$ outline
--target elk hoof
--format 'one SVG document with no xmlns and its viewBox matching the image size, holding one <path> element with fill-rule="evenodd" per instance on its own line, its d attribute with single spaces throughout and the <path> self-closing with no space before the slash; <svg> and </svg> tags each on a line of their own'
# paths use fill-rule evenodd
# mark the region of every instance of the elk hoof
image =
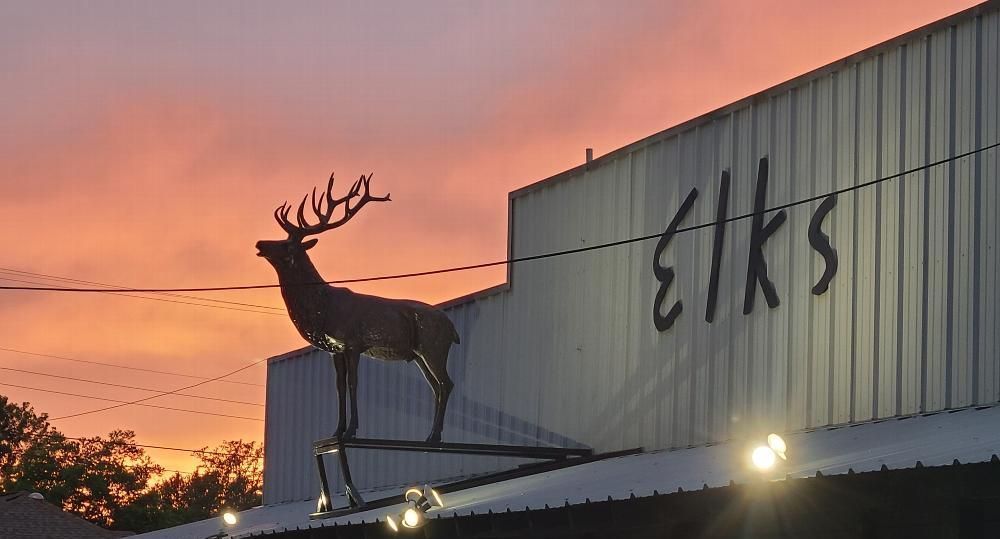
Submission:
<svg viewBox="0 0 1000 539">
<path fill-rule="evenodd" d="M 340 427 L 333 433 L 332 437 L 335 438 L 340 439 L 344 439 L 345 428 Z"/>
<path fill-rule="evenodd" d="M 427 437 L 426 442 L 436 443 L 441 441 L 441 433 L 439 432 L 433 432 Z"/>
<path fill-rule="evenodd" d="M 341 439 L 352 439 L 356 437 L 357 427 L 350 427 L 352 428 L 348 428 L 341 436 Z"/>
</svg>

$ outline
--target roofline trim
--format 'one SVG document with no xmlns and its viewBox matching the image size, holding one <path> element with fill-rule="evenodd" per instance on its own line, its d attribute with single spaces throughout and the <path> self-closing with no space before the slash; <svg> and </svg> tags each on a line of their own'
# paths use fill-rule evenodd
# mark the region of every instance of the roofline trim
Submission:
<svg viewBox="0 0 1000 539">
<path fill-rule="evenodd" d="M 840 69 L 889 51 L 915 39 L 955 25 L 962 21 L 1000 10 L 1000 0 L 989 0 L 937 20 L 837 60 L 718 108 L 685 121 L 595 158 L 591 162 L 582 164 L 509 192 L 508 199 L 513 200 L 582 173 L 601 166 L 623 155 L 710 122 L 745 107 L 789 91 L 806 83 L 820 78 Z"/>
</svg>

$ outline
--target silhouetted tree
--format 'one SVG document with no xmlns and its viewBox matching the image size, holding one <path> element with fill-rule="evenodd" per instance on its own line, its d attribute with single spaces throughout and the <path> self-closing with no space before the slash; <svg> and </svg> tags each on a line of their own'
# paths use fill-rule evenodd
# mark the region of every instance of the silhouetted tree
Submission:
<svg viewBox="0 0 1000 539">
<path fill-rule="evenodd" d="M 165 510 L 173 509 L 187 522 L 214 517 L 224 509 L 244 510 L 262 503 L 262 446 L 252 441 L 233 440 L 224 442 L 211 450 L 207 448 L 192 454 L 203 461 L 191 476 L 186 477 L 176 474 L 157 485 L 156 489 L 165 505 Z"/>
<path fill-rule="evenodd" d="M 132 504 L 146 491 L 151 480 L 162 473 L 162 468 L 152 462 L 143 449 L 135 445 L 134 432 L 121 430 L 112 431 L 106 439 L 99 437 L 70 440 L 49 425 L 46 414 L 37 414 L 28 403 L 14 404 L 0 395 L 0 491 L 36 491 L 42 493 L 47 500 L 102 526 L 113 527 L 113 513 Z"/>
<path fill-rule="evenodd" d="M 204 448 L 192 454 L 202 461 L 193 474 L 186 476 L 176 473 L 156 483 L 163 471 L 135 442 L 134 431 L 114 430 L 105 438 L 98 437 L 70 440 L 49 424 L 45 414 L 36 413 L 29 403 L 14 404 L 0 394 L 0 491 L 28 490 L 42 493 L 47 500 L 100 525 L 114 529 L 145 532 L 217 516 L 223 508 L 241 510 L 260 505 L 262 493 L 262 465 L 263 447 L 255 442 L 227 441 L 212 449 Z"/>
</svg>

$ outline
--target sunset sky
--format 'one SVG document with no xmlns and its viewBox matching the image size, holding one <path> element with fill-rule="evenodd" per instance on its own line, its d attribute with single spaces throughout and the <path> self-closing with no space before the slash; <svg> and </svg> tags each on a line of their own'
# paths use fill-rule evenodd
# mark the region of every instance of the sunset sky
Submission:
<svg viewBox="0 0 1000 539">
<path fill-rule="evenodd" d="M 742 1 L 738 2 L 660 0 L 644 2 L 160 2 L 1 2 L 0 10 L 0 284 L 68 284 L 22 272 L 138 287 L 193 287 L 272 283 L 273 269 L 253 253 L 256 240 L 284 237 L 270 214 L 283 200 L 296 200 L 336 170 L 341 193 L 362 173 L 374 172 L 373 191 L 392 193 L 392 203 L 370 205 L 346 227 L 321 236 L 312 258 L 327 280 L 414 271 L 500 259 L 506 255 L 507 192 L 579 164 L 589 146 L 599 155 L 976 3 L 950 0 Z M 248 312 L 100 294 L 0 291 L 0 348 L 200 376 L 217 376 L 263 358 L 305 346 L 282 311 L 241 307 Z M 225 439 L 263 439 L 263 422 L 131 406 L 53 422 L 69 436 L 102 435 L 115 428 L 134 429 L 140 443 L 182 447 L 214 446 Z M 0 369 L 0 393 L 58 417 L 115 403 L 11 387 L 15 385 L 123 400 L 147 397 L 149 393 Z M 194 379 L 0 351 L 0 367 L 164 390 L 196 383 Z M 503 282 L 502 267 L 462 273 L 353 286 L 356 291 L 437 302 Z M 259 385 L 213 383 L 191 390 L 195 394 L 264 403 L 264 363 L 230 378 Z M 263 419 L 263 407 L 168 396 L 151 403 Z M 197 295 L 256 305 L 282 307 L 276 289 Z M 195 461 L 185 453 L 148 450 L 166 468 L 191 471 Z"/>
</svg>

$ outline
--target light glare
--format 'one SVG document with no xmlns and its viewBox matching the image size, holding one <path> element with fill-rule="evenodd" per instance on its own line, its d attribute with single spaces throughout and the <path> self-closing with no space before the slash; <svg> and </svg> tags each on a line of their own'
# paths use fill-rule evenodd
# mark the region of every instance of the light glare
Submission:
<svg viewBox="0 0 1000 539">
<path fill-rule="evenodd" d="M 776 458 L 775 451 L 769 447 L 765 446 L 760 446 L 753 450 L 751 457 L 754 466 L 760 470 L 767 470 L 774 466 Z"/>
<path fill-rule="evenodd" d="M 236 524 L 237 520 L 237 515 L 232 512 L 225 512 L 223 515 L 223 520 L 226 525 L 231 526 Z"/>
<path fill-rule="evenodd" d="M 436 490 L 433 489 L 429 489 L 432 497 L 435 501 L 436 506 L 440 508 L 443 508 L 444 506 L 443 502 L 439 494 Z"/>
<path fill-rule="evenodd" d="M 391 515 L 387 515 L 386 518 L 387 525 L 388 525 L 390 529 L 394 532 L 398 532 L 398 526 L 395 521 L 392 517 Z"/>
<path fill-rule="evenodd" d="M 767 439 L 768 445 L 775 453 L 783 459 L 787 459 L 785 455 L 787 450 L 786 444 L 782 437 L 774 433 L 768 435 Z"/>
<path fill-rule="evenodd" d="M 423 494 L 422 490 L 416 487 L 411 487 L 405 491 L 404 498 L 410 501 L 411 497 L 411 494 L 414 495 L 414 500 L 419 499 Z"/>
<path fill-rule="evenodd" d="M 408 508 L 404 513 L 402 522 L 405 527 L 410 528 L 414 528 L 418 526 L 420 522 L 420 515 L 418 511 L 413 508 Z"/>
</svg>

